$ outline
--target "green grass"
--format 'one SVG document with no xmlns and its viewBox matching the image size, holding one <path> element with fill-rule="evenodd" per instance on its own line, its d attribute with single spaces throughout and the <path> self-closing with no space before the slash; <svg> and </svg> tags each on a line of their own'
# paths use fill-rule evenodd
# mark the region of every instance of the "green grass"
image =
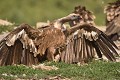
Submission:
<svg viewBox="0 0 120 80">
<path fill-rule="evenodd" d="M 52 70 L 50 71 L 42 70 L 35 70 L 31 68 L 27 68 L 27 67 L 20 65 L 22 66 L 6 66 L 0 67 L 0 77 L 6 79 L 16 79 L 16 77 L 6 76 L 2 75 L 3 73 L 7 73 L 9 75 L 17 75 L 19 79 L 20 78 L 25 79 L 38 78 L 36 79 L 44 78 L 50 76 L 54 76 L 61 75 L 62 77 L 66 77 L 71 79 L 74 80 L 120 80 L 120 63 L 118 62 L 115 63 L 111 62 L 96 61 L 92 61 L 94 62 L 87 64 L 89 65 L 79 66 L 75 65 L 77 64 L 67 64 L 62 62 L 58 63 L 52 62 L 49 63 L 45 62 L 46 65 L 52 65 L 50 66 L 54 65 L 60 69 L 56 70 Z M 23 76 L 23 74 L 26 74 L 26 76 Z"/>
<path fill-rule="evenodd" d="M 105 14 L 103 12 L 104 6 L 107 5 L 108 2 L 113 2 L 117 0 L 43 0 L 45 1 L 41 0 L 0 0 L 0 18 L 3 19 L 13 22 L 21 24 L 22 23 L 27 23 L 33 25 L 37 24 L 36 23 L 36 22 L 41 21 L 45 21 L 49 20 L 51 21 L 62 17 L 67 15 L 72 12 L 73 12 L 74 7 L 79 5 L 86 6 L 88 10 L 92 11 L 96 17 L 95 21 L 96 23 L 96 24 L 100 25 L 104 25 L 105 21 Z"/>
<path fill-rule="evenodd" d="M 0 33 L 4 32 L 8 32 L 13 30 L 15 26 L 15 25 L 6 26 L 2 25 L 0 27 Z"/>
</svg>

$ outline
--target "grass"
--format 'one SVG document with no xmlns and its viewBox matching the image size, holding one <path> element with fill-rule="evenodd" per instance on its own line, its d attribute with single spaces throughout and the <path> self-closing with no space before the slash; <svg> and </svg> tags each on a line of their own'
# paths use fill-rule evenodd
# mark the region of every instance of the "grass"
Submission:
<svg viewBox="0 0 120 80">
<path fill-rule="evenodd" d="M 44 21 L 46 22 L 48 20 L 52 21 L 56 19 L 60 18 L 67 15 L 72 12 L 73 12 L 74 7 L 79 5 L 86 6 L 87 9 L 93 12 L 93 13 L 96 17 L 95 21 L 97 25 L 104 25 L 105 23 L 105 14 L 103 12 L 104 6 L 108 4 L 107 3 L 116 1 L 114 0 L 43 0 L 45 1 L 41 0 L 8 0 L 10 1 L 6 0 L 1 0 L 0 5 L 0 18 L 3 19 L 13 22 L 21 24 L 22 23 L 27 23 L 35 26 L 36 22 L 40 21 Z"/>
<path fill-rule="evenodd" d="M 47 63 L 49 62 L 45 62 L 46 65 L 51 65 L 51 66 L 53 65 L 59 68 L 58 70 L 53 70 L 49 71 L 43 70 L 37 70 L 37 69 L 35 70 L 31 68 L 26 67 L 22 65 L 20 66 L 4 66 L 0 67 L 0 75 L 1 79 L 14 79 L 18 78 L 25 79 L 30 79 L 32 78 L 37 79 L 44 78 L 50 76 L 54 76 L 61 75 L 62 77 L 66 77 L 71 79 L 74 80 L 120 80 L 120 63 L 118 62 L 108 62 L 98 61 L 94 61 L 92 62 L 87 65 L 82 66 L 78 66 L 75 64 L 68 64 L 61 62 L 57 63 L 53 62 Z M 6 73 L 9 76 L 2 75 Z M 16 77 L 14 77 L 10 75 L 14 75 Z"/>
<path fill-rule="evenodd" d="M 7 26 L 1 25 L 0 28 L 0 33 L 12 31 L 14 29 L 15 25 L 11 25 Z"/>
</svg>

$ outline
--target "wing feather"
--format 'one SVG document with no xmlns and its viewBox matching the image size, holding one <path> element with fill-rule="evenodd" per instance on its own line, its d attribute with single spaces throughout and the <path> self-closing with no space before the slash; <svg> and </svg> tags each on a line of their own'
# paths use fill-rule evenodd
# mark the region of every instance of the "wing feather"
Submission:
<svg viewBox="0 0 120 80">
<path fill-rule="evenodd" d="M 81 62 L 83 59 L 83 38 L 81 38 L 81 49 L 79 53 L 80 59 Z"/>
<path fill-rule="evenodd" d="M 102 52 L 109 60 L 114 61 L 115 61 L 115 59 L 111 52 L 108 50 L 109 49 L 105 47 L 107 46 L 103 44 L 101 40 L 98 40 L 97 43 L 99 47 Z"/>
<path fill-rule="evenodd" d="M 118 49 L 118 48 L 112 40 L 111 41 L 109 37 L 108 39 L 108 36 L 102 32 L 101 31 L 101 35 L 113 46 L 117 49 Z"/>
<path fill-rule="evenodd" d="M 80 60 L 79 55 L 79 53 L 81 49 L 81 39 L 80 36 L 77 40 L 78 43 L 77 46 L 76 58 L 77 62 Z"/>
<path fill-rule="evenodd" d="M 75 57 L 74 48 L 75 48 L 74 45 L 74 41 L 71 41 L 69 46 L 71 50 L 71 51 L 68 49 L 70 57 L 71 55 L 69 63 L 75 62 L 74 57 Z"/>
<path fill-rule="evenodd" d="M 67 49 L 65 56 L 65 62 L 68 63 L 69 63 L 68 60 L 68 55 L 70 54 L 69 49 L 71 50 L 69 45 L 68 44 Z"/>
<path fill-rule="evenodd" d="M 90 59 L 94 58 L 93 48 L 94 48 L 90 40 L 89 43 L 90 44 L 88 44 L 90 52 Z"/>
<path fill-rule="evenodd" d="M 11 47 L 11 53 L 9 54 L 11 54 L 8 60 L 8 63 L 10 58 L 11 62 L 10 60 L 11 63 L 8 65 L 13 64 L 19 64 L 20 62 L 20 58 L 22 57 L 21 54 L 23 48 L 22 45 L 19 40 L 16 40 L 14 46 Z"/>
<path fill-rule="evenodd" d="M 117 55 L 119 54 L 116 52 L 116 51 L 108 41 L 101 35 L 100 34 L 100 38 L 107 46 L 107 47 Z"/>
<path fill-rule="evenodd" d="M 94 26 L 92 25 L 86 25 L 88 26 L 84 25 L 86 26 L 82 26 L 82 28 L 81 28 L 73 34 L 71 35 L 73 36 L 77 36 L 77 38 L 74 38 L 73 41 L 75 43 L 70 44 L 71 46 L 71 48 L 69 48 L 66 50 L 71 52 L 65 53 L 66 55 L 68 54 L 76 57 L 72 57 L 74 61 L 75 59 L 76 61 L 77 62 L 88 62 L 92 60 L 95 57 L 96 53 L 98 57 L 101 58 L 102 58 L 102 55 L 105 55 L 108 60 L 112 61 L 116 61 L 115 55 L 114 54 L 118 55 L 117 50 L 116 52 L 115 48 L 119 49 L 117 47 L 112 40 L 109 39 L 108 36 Z M 69 58 L 68 61 L 66 62 L 69 62 Z M 73 60 L 72 62 L 74 62 Z"/>
<path fill-rule="evenodd" d="M 41 33 L 39 31 L 32 28 L 28 25 L 27 24 L 23 24 L 21 25 L 17 28 L 11 32 L 4 38 L 0 41 L 0 64 L 1 66 L 6 65 L 21 64 L 29 65 L 29 66 L 33 64 L 35 64 L 39 62 L 38 59 L 39 58 L 34 57 L 34 53 L 35 54 L 37 53 L 37 49 L 34 42 L 35 38 L 37 38 L 38 34 L 39 35 L 38 33 Z M 37 35 L 36 36 L 32 36 L 36 34 L 37 32 Z M 31 58 L 32 56 L 32 60 Z"/>
<path fill-rule="evenodd" d="M 92 43 L 96 51 L 98 57 L 101 58 L 102 58 L 102 54 L 99 48 L 97 43 L 95 42 Z"/>
<path fill-rule="evenodd" d="M 6 56 L 8 56 L 8 53 L 9 51 L 7 46 L 3 45 L 0 50 L 0 56 L 1 54 L 0 59 L 0 64 L 1 66 L 6 64 L 5 63 L 5 62 L 7 58 Z"/>
<path fill-rule="evenodd" d="M 88 59 L 91 59 L 92 57 L 91 50 L 90 43 L 87 39 L 85 42 L 86 42 L 86 47 Z"/>
<path fill-rule="evenodd" d="M 84 59 L 88 59 L 87 51 L 86 46 L 87 45 L 86 42 L 85 37 L 82 38 L 84 38 L 83 42 L 83 46 L 84 50 L 83 48 L 84 54 L 83 52 L 84 56 Z"/>
</svg>

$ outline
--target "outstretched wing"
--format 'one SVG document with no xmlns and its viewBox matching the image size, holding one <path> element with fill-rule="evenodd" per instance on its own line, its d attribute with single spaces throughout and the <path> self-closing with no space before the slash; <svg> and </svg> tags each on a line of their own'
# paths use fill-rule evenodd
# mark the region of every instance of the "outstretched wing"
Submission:
<svg viewBox="0 0 120 80">
<path fill-rule="evenodd" d="M 94 58 L 96 54 L 98 54 L 96 55 L 100 58 L 102 58 L 102 55 L 105 55 L 107 59 L 111 61 L 115 61 L 116 60 L 114 56 L 114 54 L 118 55 L 118 54 L 114 48 L 117 48 L 115 44 L 101 31 L 95 27 L 91 25 L 85 24 L 86 25 L 81 25 L 79 30 L 78 30 L 73 34 L 69 36 L 67 40 L 68 40 L 67 43 L 66 50 L 62 52 L 64 53 L 61 54 L 61 61 L 68 62 L 66 63 L 81 62 L 87 62 Z"/>
<path fill-rule="evenodd" d="M 119 0 L 117 1 L 112 3 L 108 3 L 110 4 L 106 6 L 104 10 L 104 11 L 106 14 L 106 31 L 105 32 L 107 35 L 112 37 L 112 35 L 117 34 L 118 35 L 120 31 L 120 1 Z"/>
<path fill-rule="evenodd" d="M 62 55 L 61 53 L 61 60 L 68 63 L 79 62 L 87 62 L 94 58 L 96 54 L 99 58 L 102 58 L 102 55 L 105 55 L 107 59 L 111 60 L 109 61 L 114 61 L 116 60 L 114 56 L 114 54 L 118 55 L 118 54 L 115 49 L 116 48 L 118 47 L 105 35 L 107 34 L 105 34 L 94 26 L 95 23 L 94 22 L 95 16 L 88 10 L 85 9 L 87 8 L 80 6 L 76 6 L 78 7 L 75 7 L 74 13 L 78 14 L 80 15 L 80 19 L 77 21 L 71 22 L 70 24 L 72 28 L 71 29 L 74 27 L 79 26 L 80 26 L 79 30 L 78 30 L 73 34 L 69 37 L 68 36 L 68 41 L 67 41 L 68 43 L 66 49 L 63 53 Z M 87 24 L 84 24 L 85 23 Z M 80 24 L 82 25 L 79 25 Z M 74 26 L 75 25 L 77 26 Z"/>
<path fill-rule="evenodd" d="M 36 64 L 38 63 L 38 59 L 37 57 L 33 57 L 35 56 L 33 55 L 37 53 L 37 49 L 34 43 L 35 38 L 38 37 L 39 33 L 40 35 L 40 31 L 39 31 L 35 29 L 34 29 L 28 25 L 27 24 L 23 24 L 21 25 L 16 29 L 11 32 L 4 38 L 0 41 L 0 64 L 1 66 L 6 65 L 18 64 L 22 64 L 29 65 Z"/>
</svg>

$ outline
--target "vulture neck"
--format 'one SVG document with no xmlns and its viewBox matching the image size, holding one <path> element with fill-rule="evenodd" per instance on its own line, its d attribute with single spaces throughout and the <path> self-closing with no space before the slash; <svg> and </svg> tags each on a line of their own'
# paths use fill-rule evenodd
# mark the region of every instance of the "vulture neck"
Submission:
<svg viewBox="0 0 120 80">
<path fill-rule="evenodd" d="M 70 20 L 70 19 L 66 17 L 62 17 L 64 18 L 61 18 L 55 21 L 54 26 L 56 28 L 61 29 L 65 29 L 67 28 L 63 25 L 65 22 L 69 22 Z"/>
<path fill-rule="evenodd" d="M 85 27 L 90 27 L 92 25 L 88 24 L 84 24 L 86 23 L 82 24 L 81 23 L 79 24 L 74 26 L 66 30 L 66 35 L 68 36 L 75 32 L 76 31 Z"/>
</svg>

